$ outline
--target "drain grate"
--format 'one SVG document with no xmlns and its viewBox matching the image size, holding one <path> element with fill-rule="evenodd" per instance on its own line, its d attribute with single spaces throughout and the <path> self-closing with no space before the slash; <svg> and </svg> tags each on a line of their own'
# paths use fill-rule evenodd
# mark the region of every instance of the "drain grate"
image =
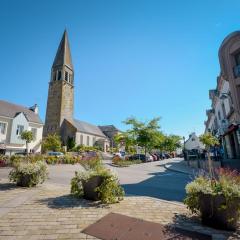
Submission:
<svg viewBox="0 0 240 240">
<path fill-rule="evenodd" d="M 189 231 L 183 230 L 178 228 L 174 228 L 166 226 L 160 224 L 139 219 L 119 214 L 114 213 L 110 213 L 85 229 L 81 232 L 96 237 L 103 240 L 212 240 L 212 237 L 210 235 Z"/>
</svg>

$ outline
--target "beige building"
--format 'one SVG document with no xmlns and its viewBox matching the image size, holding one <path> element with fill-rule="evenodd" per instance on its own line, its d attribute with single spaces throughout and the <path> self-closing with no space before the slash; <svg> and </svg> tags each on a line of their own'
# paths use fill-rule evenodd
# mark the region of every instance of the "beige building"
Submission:
<svg viewBox="0 0 240 240">
<path fill-rule="evenodd" d="M 216 89 L 210 91 L 209 95 L 212 103 L 211 109 L 207 111 L 207 120 L 205 123 L 206 127 L 206 131 L 211 132 L 218 137 L 225 151 L 225 158 L 240 158 L 240 130 L 239 126 L 240 122 L 240 31 L 236 31 L 227 36 L 223 41 L 219 49 L 220 75 L 217 79 L 217 84 Z"/>
<path fill-rule="evenodd" d="M 74 119 L 74 71 L 71 56 L 70 48 L 67 33 L 65 30 L 52 66 L 51 72 L 51 76 L 49 84 L 48 97 L 46 115 L 44 130 L 44 136 L 47 136 L 49 134 L 56 133 L 60 135 L 64 145 L 67 145 L 68 139 L 74 139 L 77 145 L 81 145 L 92 146 L 97 145 L 101 147 L 105 151 L 107 151 L 109 147 L 109 140 L 107 136 L 103 133 L 99 127 L 89 123 Z"/>
<path fill-rule="evenodd" d="M 34 140 L 29 144 L 29 148 L 30 152 L 35 153 L 41 153 L 41 145 L 43 128 L 43 124 L 38 114 L 38 107 L 35 105 L 29 108 L 21 106 L 15 104 L 0 100 L 0 154 L 5 154 L 9 155 L 17 153 L 21 153 L 25 152 L 26 148 L 26 142 L 21 139 L 21 133 L 26 130 L 32 131 Z"/>
</svg>

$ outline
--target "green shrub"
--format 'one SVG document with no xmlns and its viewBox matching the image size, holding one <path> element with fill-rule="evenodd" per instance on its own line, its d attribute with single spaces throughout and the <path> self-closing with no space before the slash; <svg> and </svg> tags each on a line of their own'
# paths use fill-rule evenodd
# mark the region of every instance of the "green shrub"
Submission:
<svg viewBox="0 0 240 240">
<path fill-rule="evenodd" d="M 205 175 L 196 176 L 195 180 L 186 185 L 186 191 L 187 195 L 184 202 L 190 210 L 194 213 L 199 213 L 200 207 L 200 200 L 199 196 L 202 194 L 207 194 L 215 196 L 220 195 L 224 196 L 226 200 L 226 204 L 231 203 L 232 200 L 236 198 L 240 198 L 240 176 L 237 171 L 233 171 L 228 169 L 219 168 L 221 169 L 216 170 L 213 177 Z"/>
<path fill-rule="evenodd" d="M 99 176 L 103 177 L 103 181 L 101 185 L 95 189 L 99 196 L 99 200 L 103 203 L 108 204 L 112 204 L 118 202 L 122 200 L 125 194 L 123 189 L 119 184 L 119 182 L 116 176 L 114 175 L 108 170 L 102 167 L 93 170 L 89 170 L 85 172 L 75 172 L 75 176 L 74 177 L 71 181 L 71 194 L 78 197 L 83 197 L 84 195 L 83 189 L 82 182 L 87 180 L 95 176 Z"/>
<path fill-rule="evenodd" d="M 43 183 L 47 177 L 48 174 L 47 167 L 46 163 L 42 161 L 39 161 L 35 163 L 28 163 L 22 162 L 14 166 L 14 167 L 9 174 L 9 180 L 18 184 L 16 185 L 30 187 L 35 186 L 40 183 Z"/>
</svg>

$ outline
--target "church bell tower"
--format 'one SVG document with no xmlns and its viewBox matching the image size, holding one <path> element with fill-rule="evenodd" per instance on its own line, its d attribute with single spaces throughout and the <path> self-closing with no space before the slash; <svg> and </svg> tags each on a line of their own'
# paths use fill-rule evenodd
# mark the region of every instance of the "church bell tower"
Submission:
<svg viewBox="0 0 240 240">
<path fill-rule="evenodd" d="M 71 121 L 73 118 L 74 96 L 74 72 L 71 57 L 71 55 L 68 38 L 66 30 L 65 30 L 57 51 L 51 70 L 51 76 L 49 84 L 47 107 L 45 121 L 44 132 L 44 136 L 55 133 L 60 134 L 60 130 L 63 120 L 66 119 Z"/>
</svg>

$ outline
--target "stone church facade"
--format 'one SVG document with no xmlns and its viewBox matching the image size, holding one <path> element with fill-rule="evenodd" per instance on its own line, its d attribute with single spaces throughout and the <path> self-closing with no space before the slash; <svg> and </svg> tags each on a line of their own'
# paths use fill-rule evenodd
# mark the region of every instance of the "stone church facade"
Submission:
<svg viewBox="0 0 240 240">
<path fill-rule="evenodd" d="M 104 151 L 107 151 L 110 145 L 110 140 L 102 131 L 99 127 L 89 123 L 74 119 L 74 71 L 71 56 L 70 48 L 67 33 L 65 30 L 57 51 L 52 67 L 51 72 L 51 76 L 49 84 L 48 96 L 46 114 L 43 136 L 56 133 L 60 135 L 63 143 L 65 146 L 69 138 L 75 139 L 76 145 L 81 145 L 92 146 L 97 145 L 101 146 Z"/>
</svg>

